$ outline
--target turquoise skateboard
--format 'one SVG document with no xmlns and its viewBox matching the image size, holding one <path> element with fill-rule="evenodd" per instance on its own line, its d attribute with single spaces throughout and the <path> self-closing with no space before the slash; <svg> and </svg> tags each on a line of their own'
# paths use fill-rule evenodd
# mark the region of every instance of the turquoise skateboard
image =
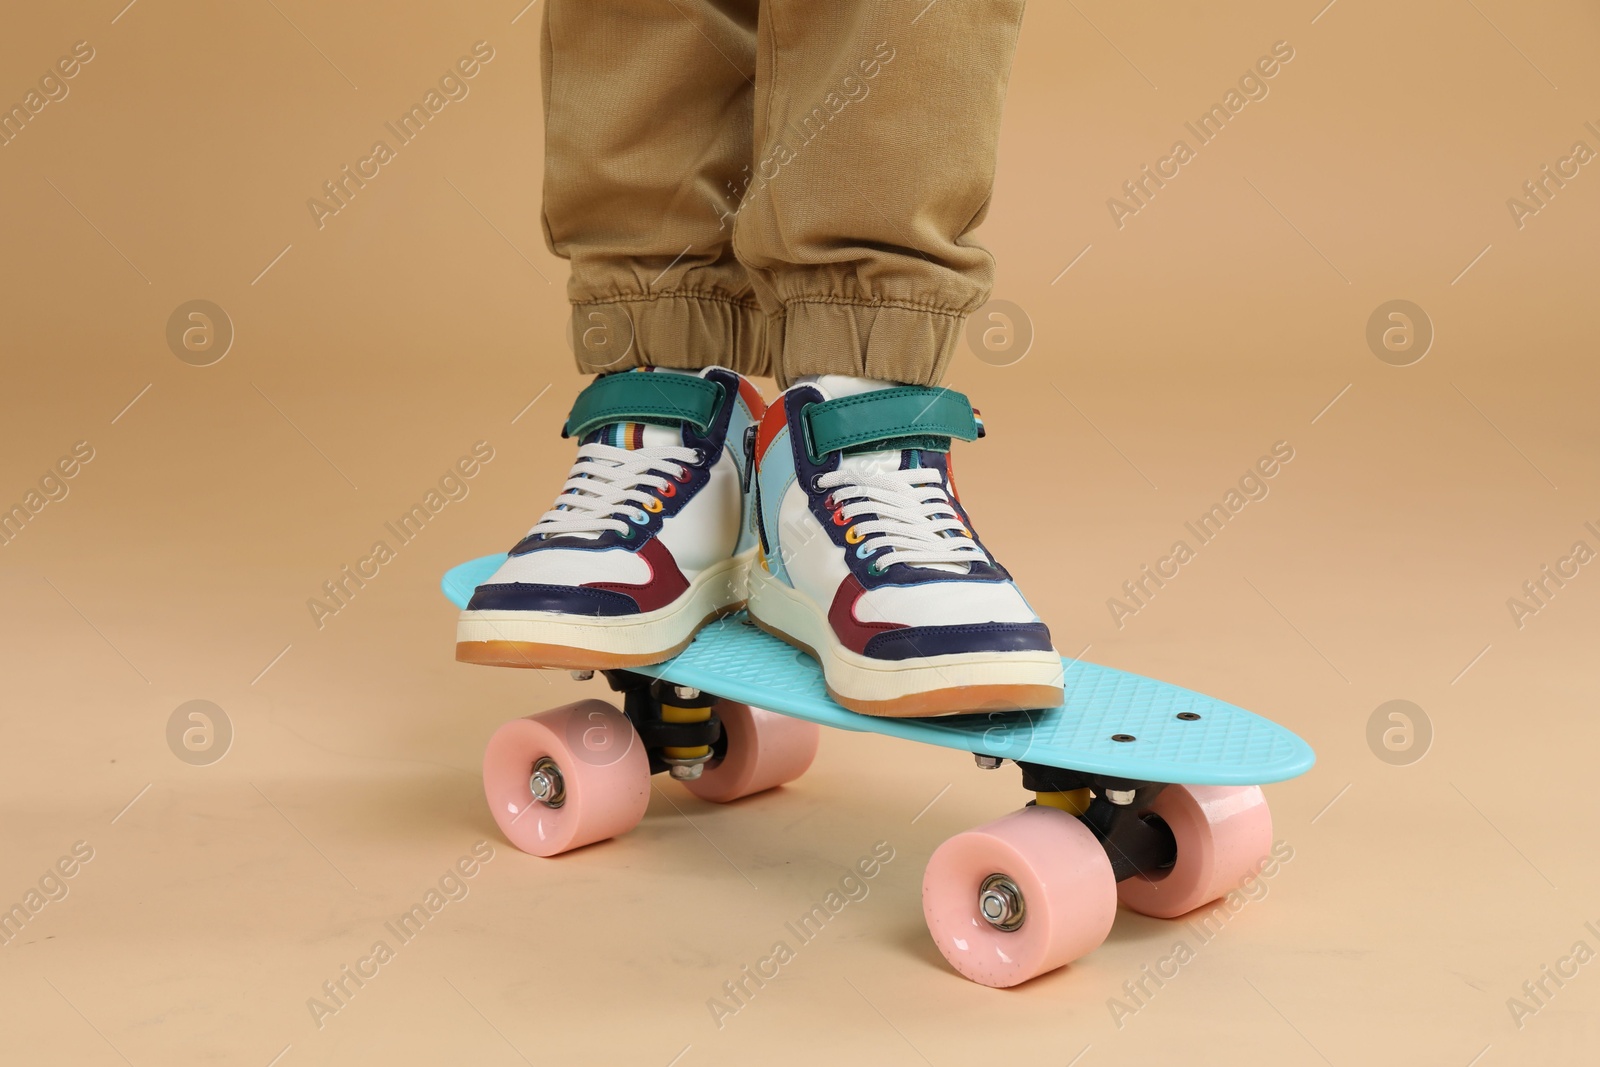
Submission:
<svg viewBox="0 0 1600 1067">
<path fill-rule="evenodd" d="M 847 711 L 828 698 L 820 669 L 809 655 L 760 630 L 741 612 L 708 624 L 683 653 L 659 665 L 603 672 L 624 706 L 590 699 L 505 724 L 485 754 L 485 785 L 492 812 L 513 845 L 545 857 L 618 835 L 642 820 L 652 774 L 666 772 L 702 799 L 723 803 L 794 780 L 808 767 L 816 751 L 819 725 L 889 736 L 973 753 L 979 766 L 991 770 L 1013 761 L 1034 798 L 1027 807 L 946 841 L 931 858 L 924 881 L 924 912 L 939 949 L 959 972 L 986 985 L 1011 986 L 1078 958 L 1103 942 L 1118 904 L 1146 914 L 1173 918 L 1210 903 L 1279 863 L 1261 785 L 1293 778 L 1311 768 L 1315 754 L 1297 734 L 1236 706 L 1166 683 L 1079 660 L 1063 660 L 1064 702 L 1054 709 L 990 710 L 933 719 L 874 718 Z M 460 608 L 506 557 L 493 555 L 460 564 L 443 577 L 443 593 Z"/>
</svg>

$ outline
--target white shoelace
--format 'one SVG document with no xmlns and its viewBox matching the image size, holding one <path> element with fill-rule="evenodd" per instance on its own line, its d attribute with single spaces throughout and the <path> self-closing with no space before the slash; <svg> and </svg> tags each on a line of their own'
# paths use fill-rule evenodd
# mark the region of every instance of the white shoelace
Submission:
<svg viewBox="0 0 1600 1067">
<path fill-rule="evenodd" d="M 597 536 L 606 531 L 627 533 L 629 520 L 642 525 L 649 515 L 643 506 L 660 498 L 645 489 L 666 490 L 682 479 L 688 467 L 702 459 L 698 449 L 676 446 L 658 446 L 631 450 L 601 443 L 580 445 L 578 457 L 553 508 L 530 529 L 529 535 L 571 534 Z"/>
<path fill-rule="evenodd" d="M 851 524 L 860 539 L 853 549 L 864 557 L 872 557 L 879 572 L 897 563 L 955 565 L 988 562 L 988 556 L 970 535 L 954 508 L 942 482 L 941 472 L 928 467 L 869 472 L 841 470 L 819 475 L 815 485 L 830 492 L 840 517 L 848 521 L 869 513 L 875 518 Z"/>
</svg>

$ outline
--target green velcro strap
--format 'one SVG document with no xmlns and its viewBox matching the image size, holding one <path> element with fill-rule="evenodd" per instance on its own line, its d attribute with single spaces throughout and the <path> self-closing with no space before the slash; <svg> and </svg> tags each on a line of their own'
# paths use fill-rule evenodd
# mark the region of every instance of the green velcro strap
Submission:
<svg viewBox="0 0 1600 1067">
<path fill-rule="evenodd" d="M 644 371 L 630 371 L 600 376 L 579 394 L 563 430 L 563 437 L 581 437 L 600 426 L 623 421 L 672 426 L 690 423 L 703 432 L 709 427 L 722 398 L 723 388 L 718 383 L 690 375 Z"/>
<path fill-rule="evenodd" d="M 851 450 L 863 445 L 916 447 L 940 451 L 948 450 L 950 438 L 972 441 L 980 435 L 980 427 L 967 397 L 950 389 L 908 386 L 879 390 L 808 405 L 801 411 L 808 451 L 814 462 L 830 452 Z"/>
</svg>

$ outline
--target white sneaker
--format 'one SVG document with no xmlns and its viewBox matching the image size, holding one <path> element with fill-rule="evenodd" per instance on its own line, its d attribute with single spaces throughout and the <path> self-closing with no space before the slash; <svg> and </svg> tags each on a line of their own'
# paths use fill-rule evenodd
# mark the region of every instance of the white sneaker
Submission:
<svg viewBox="0 0 1600 1067">
<path fill-rule="evenodd" d="M 456 659 L 499 666 L 607 669 L 658 663 L 682 651 L 705 623 L 744 604 L 755 543 L 750 507 L 746 499 L 745 432 L 766 410 L 757 388 L 739 374 L 714 366 L 696 374 L 644 368 L 600 376 L 577 397 L 563 434 L 581 440 L 577 459 L 556 502 L 511 550 L 508 559 L 474 594 L 458 620 Z"/>
<path fill-rule="evenodd" d="M 761 627 L 812 653 L 823 667 L 829 691 L 842 706 L 873 716 L 919 716 L 1057 706 L 1062 701 L 1062 664 L 1046 628 L 977 537 L 951 481 L 948 451 L 953 437 L 971 441 L 982 434 L 981 424 L 966 398 L 953 391 L 826 375 L 791 387 L 768 410 L 754 442 L 762 561 L 750 574 L 750 614 Z"/>
</svg>

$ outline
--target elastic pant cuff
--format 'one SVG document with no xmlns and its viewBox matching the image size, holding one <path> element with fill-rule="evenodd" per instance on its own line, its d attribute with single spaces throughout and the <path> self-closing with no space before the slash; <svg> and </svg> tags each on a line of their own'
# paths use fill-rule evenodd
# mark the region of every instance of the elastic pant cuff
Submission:
<svg viewBox="0 0 1600 1067">
<path fill-rule="evenodd" d="M 839 374 L 928 386 L 938 385 L 954 353 L 966 316 L 961 310 L 905 304 L 853 303 L 830 299 L 787 299 L 783 313 L 768 320 L 767 346 L 781 389 L 803 375 Z"/>
<path fill-rule="evenodd" d="M 573 304 L 569 339 L 580 373 L 605 373 L 647 365 L 692 370 L 714 365 L 726 367 L 749 377 L 769 374 L 764 336 L 766 322 L 756 303 L 714 293 L 674 291 L 645 294 L 624 294 L 600 301 Z"/>
</svg>

